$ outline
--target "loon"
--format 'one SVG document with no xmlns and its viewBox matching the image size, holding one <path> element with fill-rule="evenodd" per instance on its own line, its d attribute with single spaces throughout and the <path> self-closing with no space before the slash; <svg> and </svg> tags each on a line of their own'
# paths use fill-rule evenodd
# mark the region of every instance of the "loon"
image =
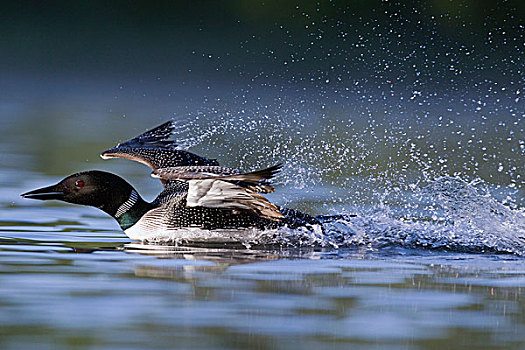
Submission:
<svg viewBox="0 0 525 350">
<path fill-rule="evenodd" d="M 96 207 L 113 217 L 127 236 L 134 240 L 146 240 L 150 237 L 163 236 L 166 232 L 183 229 L 197 228 L 206 230 L 255 228 L 266 229 L 287 226 L 291 228 L 319 223 L 318 219 L 293 209 L 280 208 L 261 195 L 275 191 L 269 182 L 280 170 L 281 165 L 276 165 L 265 169 L 243 173 L 233 168 L 221 167 L 216 159 L 209 159 L 177 148 L 176 142 L 169 140 L 174 130 L 173 122 L 169 121 L 100 154 L 103 159 L 118 158 L 128 159 L 145 164 L 153 170 L 152 175 L 163 183 L 164 189 L 152 202 L 145 201 L 129 183 L 119 176 L 111 173 L 97 170 L 84 171 L 69 176 L 54 185 L 23 193 L 21 197 L 42 200 L 58 200 L 70 203 Z"/>
</svg>

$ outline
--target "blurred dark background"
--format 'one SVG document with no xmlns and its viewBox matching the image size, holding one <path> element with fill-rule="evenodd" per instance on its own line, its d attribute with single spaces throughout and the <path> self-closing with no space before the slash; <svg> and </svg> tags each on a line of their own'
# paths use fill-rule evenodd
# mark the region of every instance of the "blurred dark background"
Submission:
<svg viewBox="0 0 525 350">
<path fill-rule="evenodd" d="M 243 1 L 239 0 L 217 1 L 21 1 L 3 2 L 0 14 L 0 72 L 3 77 L 36 76 L 51 77 L 100 75 L 107 78 L 146 77 L 244 80 L 258 79 L 273 82 L 308 83 L 308 79 L 338 78 L 342 80 L 365 78 L 384 82 L 379 71 L 390 75 L 390 79 L 404 81 L 412 77 L 414 64 L 423 65 L 420 78 L 429 84 L 449 83 L 454 74 L 450 69 L 451 57 L 456 57 L 451 65 L 467 74 L 479 74 L 477 65 L 482 64 L 492 77 L 497 78 L 523 60 L 523 15 L 525 8 L 524 1 L 459 0 L 403 1 Z"/>
</svg>

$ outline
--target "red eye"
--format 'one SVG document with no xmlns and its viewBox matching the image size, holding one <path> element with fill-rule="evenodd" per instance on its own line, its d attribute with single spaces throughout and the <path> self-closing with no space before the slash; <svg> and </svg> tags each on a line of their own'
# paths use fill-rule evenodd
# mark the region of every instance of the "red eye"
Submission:
<svg viewBox="0 0 525 350">
<path fill-rule="evenodd" d="M 82 180 L 78 180 L 75 182 L 75 186 L 81 188 L 84 186 L 84 182 Z"/>
</svg>

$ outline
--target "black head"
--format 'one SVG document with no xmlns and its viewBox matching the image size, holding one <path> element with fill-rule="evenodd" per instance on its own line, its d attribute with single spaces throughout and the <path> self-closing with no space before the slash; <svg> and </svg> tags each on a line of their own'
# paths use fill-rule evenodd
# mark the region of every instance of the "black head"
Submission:
<svg viewBox="0 0 525 350">
<path fill-rule="evenodd" d="M 60 200 L 70 203 L 93 206 L 101 209 L 113 215 L 119 206 L 129 198 L 130 194 L 133 189 L 131 185 L 117 175 L 106 172 L 93 170 L 79 173 L 71 175 L 54 185 L 38 189 L 20 195 L 25 198 L 44 200 Z"/>
</svg>

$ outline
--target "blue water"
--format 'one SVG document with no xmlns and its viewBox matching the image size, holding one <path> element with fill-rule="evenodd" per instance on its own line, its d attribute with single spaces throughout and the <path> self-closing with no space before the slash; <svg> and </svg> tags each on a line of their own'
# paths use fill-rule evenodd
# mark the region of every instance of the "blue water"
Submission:
<svg viewBox="0 0 525 350">
<path fill-rule="evenodd" d="M 0 142 L 0 349 L 160 349 L 161 348 L 285 349 L 286 348 L 345 349 L 525 348 L 525 215 L 523 210 L 522 154 L 497 145 L 507 142 L 492 126 L 479 137 L 494 147 L 484 151 L 471 145 L 461 157 L 438 148 L 434 142 L 414 142 L 409 132 L 421 135 L 450 134 L 451 126 L 428 132 L 426 124 L 414 132 L 378 124 L 374 117 L 365 122 L 351 113 L 338 110 L 327 112 L 330 123 L 318 117 L 314 104 L 296 113 L 287 109 L 294 101 L 264 107 L 265 103 L 239 103 L 237 97 L 222 96 L 218 103 L 196 87 L 191 102 L 165 96 L 165 87 L 143 85 L 144 96 L 122 91 L 117 85 L 85 83 L 85 88 L 74 93 L 59 88 L 59 84 L 43 85 L 49 95 L 13 95 L 1 101 L 2 132 L 4 136 Z M 160 183 L 149 177 L 149 168 L 122 160 L 102 161 L 97 154 L 118 143 L 172 117 L 178 124 L 175 136 L 181 145 L 224 164 L 250 170 L 283 161 L 284 169 L 277 179 L 276 192 L 268 197 L 278 204 L 317 214 L 358 214 L 325 224 L 325 233 L 283 230 L 277 240 L 261 246 L 253 237 L 238 244 L 143 244 L 131 241 L 118 229 L 117 223 L 95 208 L 20 199 L 19 193 L 55 182 L 76 170 L 105 169 L 127 178 L 146 199 L 152 199 L 162 189 Z M 488 151 L 487 170 L 480 165 L 462 172 L 448 169 L 463 166 L 462 159 L 482 162 Z M 521 118 L 510 124 L 517 140 L 521 140 Z M 511 172 L 498 172 L 500 161 L 515 167 Z M 193 112 L 173 112 L 177 101 Z"/>
<path fill-rule="evenodd" d="M 207 248 L 145 246 L 135 243 L 119 244 L 124 238 L 116 232 L 100 233 L 96 236 L 72 234 L 68 242 L 57 243 L 57 236 L 41 234 L 29 241 L 18 238 L 3 239 L 0 256 L 1 308 L 1 348 L 131 348 L 136 349 L 169 348 L 345 348 L 356 346 L 363 348 L 431 348 L 448 347 L 521 348 L 525 342 L 523 331 L 523 290 L 525 271 L 521 257 L 431 252 L 422 250 L 388 249 L 381 251 L 366 248 L 330 250 L 289 249 L 272 251 Z"/>
<path fill-rule="evenodd" d="M 514 1 L 347 1 L 202 2 L 132 3 L 120 7 L 118 2 L 70 3 L 12 2 L 3 6 L 0 21 L 0 302 L 0 349 L 369 349 L 525 349 L 525 125 L 522 3 Z M 235 232 L 235 242 L 190 236 L 136 243 L 125 236 L 114 220 L 94 208 L 22 199 L 18 194 L 54 183 L 74 172 L 93 169 L 107 170 L 126 178 L 145 199 L 152 200 L 163 189 L 159 181 L 149 177 L 150 169 L 127 160 L 101 160 L 98 153 L 170 119 L 176 123 L 174 137 L 180 147 L 244 171 L 284 164 L 275 181 L 276 192 L 267 196 L 272 202 L 314 215 L 340 215 L 312 230 L 279 230 L 269 234 Z"/>
</svg>

